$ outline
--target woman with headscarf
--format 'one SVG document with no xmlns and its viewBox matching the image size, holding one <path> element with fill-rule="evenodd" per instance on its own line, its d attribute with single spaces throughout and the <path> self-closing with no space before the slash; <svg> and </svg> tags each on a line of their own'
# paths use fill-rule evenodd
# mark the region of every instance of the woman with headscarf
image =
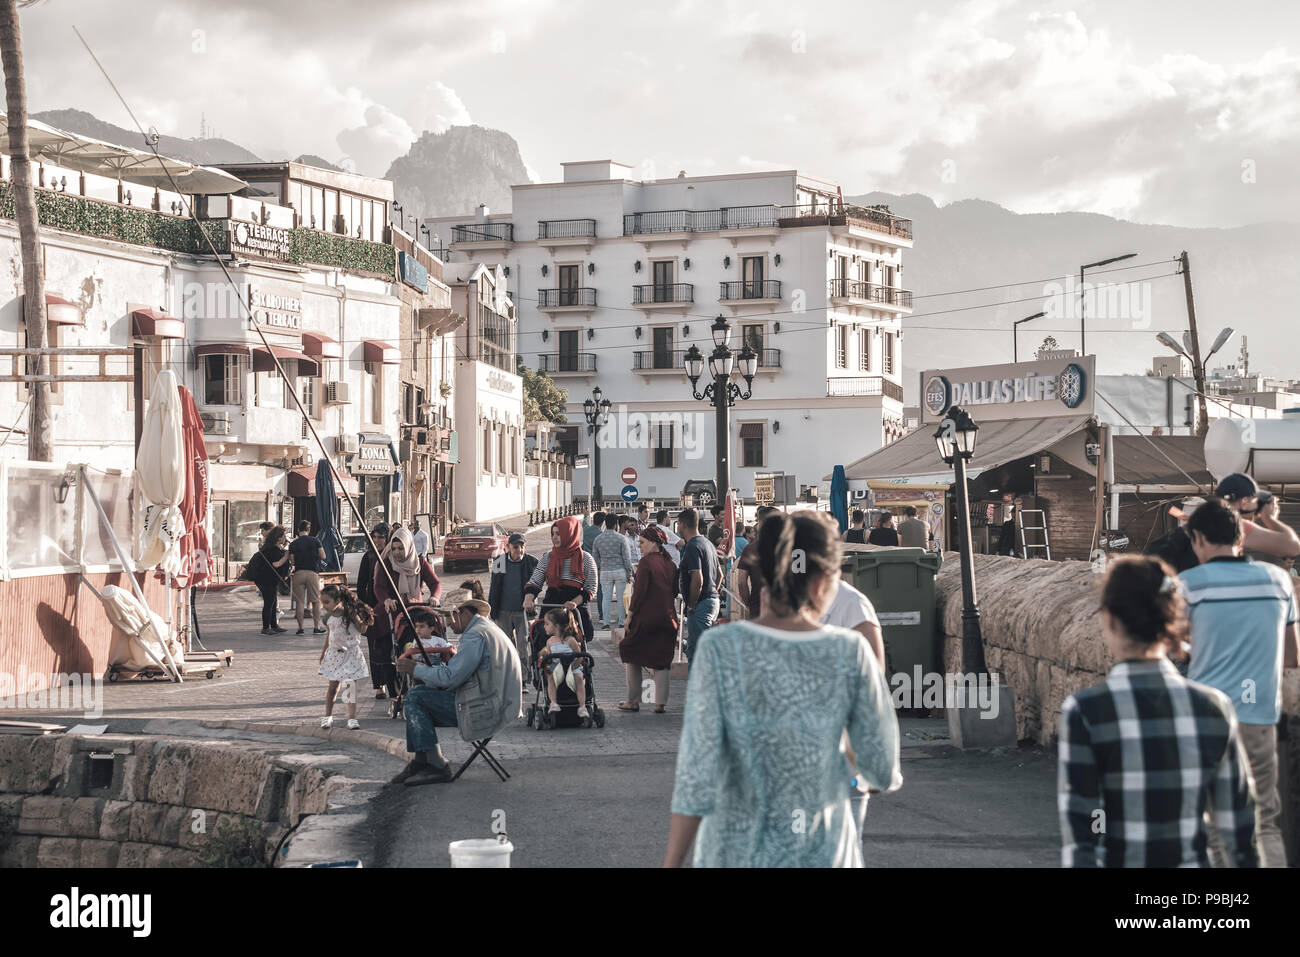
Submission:
<svg viewBox="0 0 1300 957">
<path fill-rule="evenodd" d="M 355 594 L 359 600 L 376 612 L 370 626 L 366 631 L 372 685 L 377 699 L 395 694 L 395 675 L 391 660 L 376 653 L 376 635 L 380 630 L 379 621 L 381 609 L 374 593 L 374 582 L 378 558 L 387 548 L 390 529 L 386 523 L 379 523 L 374 526 L 370 534 L 373 549 L 367 548 L 360 563 Z M 385 644 L 385 652 L 391 651 L 391 647 Z"/>
<path fill-rule="evenodd" d="M 441 584 L 428 560 L 416 553 L 412 532 L 399 525 L 394 525 L 381 563 L 376 561 L 372 581 L 375 622 L 373 626 L 372 655 L 372 676 L 378 668 L 390 698 L 396 698 L 395 672 L 392 651 L 393 620 L 401 611 L 402 603 L 397 600 L 399 594 L 406 605 L 423 602 L 423 587 L 428 586 L 431 601 L 436 603 L 441 595 Z"/>
<path fill-rule="evenodd" d="M 536 596 L 542 593 L 541 602 L 546 605 L 564 605 L 576 613 L 580 621 L 586 643 L 594 639 L 594 629 L 587 604 L 594 600 L 597 590 L 597 566 L 593 556 L 582 549 L 582 525 L 579 516 L 569 516 L 556 521 L 551 528 L 551 548 L 542 554 L 532 577 L 525 587 L 525 612 L 533 612 Z"/>
<path fill-rule="evenodd" d="M 676 648 L 680 625 L 674 603 L 678 587 L 678 569 L 663 549 L 668 537 L 659 526 L 650 526 L 641 532 L 638 542 L 642 557 L 637 565 L 624 640 L 618 646 L 619 655 L 626 668 L 627 700 L 619 703 L 618 708 L 623 711 L 639 711 L 642 683 L 642 668 L 652 670 L 655 693 L 654 712 L 663 714 L 666 709 L 670 668 Z"/>
</svg>

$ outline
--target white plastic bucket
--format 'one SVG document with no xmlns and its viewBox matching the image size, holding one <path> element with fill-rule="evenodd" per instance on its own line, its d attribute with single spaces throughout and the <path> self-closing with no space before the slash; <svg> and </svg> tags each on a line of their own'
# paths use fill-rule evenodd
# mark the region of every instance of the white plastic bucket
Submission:
<svg viewBox="0 0 1300 957">
<path fill-rule="evenodd" d="M 509 868 L 513 845 L 508 841 L 503 842 L 489 838 L 454 841 L 449 844 L 451 863 L 452 868 Z"/>
</svg>

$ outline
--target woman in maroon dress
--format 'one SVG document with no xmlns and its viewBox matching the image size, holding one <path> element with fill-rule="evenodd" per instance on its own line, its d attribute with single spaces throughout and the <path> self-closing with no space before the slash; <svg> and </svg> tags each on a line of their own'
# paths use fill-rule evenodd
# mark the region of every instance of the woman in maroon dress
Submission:
<svg viewBox="0 0 1300 957">
<path fill-rule="evenodd" d="M 390 583 L 390 577 L 397 586 L 406 604 L 423 602 L 422 593 L 425 586 L 429 589 L 431 602 L 437 603 L 441 594 L 441 584 L 430 563 L 416 553 L 412 533 L 397 524 L 380 562 L 388 568 L 388 574 L 376 563 L 372 586 L 375 599 L 374 622 L 367 636 L 373 639 L 372 673 L 388 690 L 390 698 L 396 698 L 396 673 L 392 662 L 393 656 L 392 641 L 394 617 L 401 613 L 401 607 Z"/>
<path fill-rule="evenodd" d="M 658 525 L 648 527 L 640 533 L 638 543 L 642 556 L 636 568 L 625 636 L 619 647 L 619 654 L 626 667 L 627 700 L 619 703 L 618 708 L 624 711 L 638 711 L 642 692 L 642 668 L 651 669 L 655 691 L 655 713 L 665 713 L 668 694 L 669 671 L 676 649 L 680 625 L 674 601 L 678 588 L 677 568 L 664 549 L 668 537 Z"/>
</svg>

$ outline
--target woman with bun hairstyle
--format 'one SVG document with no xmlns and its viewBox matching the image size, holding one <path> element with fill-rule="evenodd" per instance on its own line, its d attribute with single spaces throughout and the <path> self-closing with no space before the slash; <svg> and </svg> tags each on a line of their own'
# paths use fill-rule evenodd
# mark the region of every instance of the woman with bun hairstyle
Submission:
<svg viewBox="0 0 1300 957">
<path fill-rule="evenodd" d="M 1216 826 L 1237 866 L 1258 866 L 1253 788 L 1232 702 L 1222 692 L 1182 678 L 1167 656 L 1186 633 L 1186 605 L 1181 584 L 1171 567 L 1155 556 L 1126 556 L 1111 563 L 1101 594 L 1100 615 L 1104 642 L 1115 662 L 1104 681 L 1068 697 L 1062 707 L 1059 730 L 1058 801 L 1063 841 L 1062 864 L 1068 867 L 1210 867 L 1207 851 L 1208 827 Z M 1207 813 L 1213 812 L 1214 825 L 1207 824 Z"/>
<path fill-rule="evenodd" d="M 898 725 L 885 676 L 866 638 L 856 631 L 818 623 L 835 595 L 840 575 L 841 545 L 826 523 L 814 517 L 776 513 L 764 519 L 758 537 L 757 572 L 762 581 L 761 614 L 755 619 L 711 628 L 701 635 L 691 667 L 677 767 L 665 867 L 682 866 L 693 842 L 695 867 L 862 867 L 863 859 L 841 739 L 847 731 L 858 776 L 871 789 L 884 792 L 901 786 Z"/>
</svg>

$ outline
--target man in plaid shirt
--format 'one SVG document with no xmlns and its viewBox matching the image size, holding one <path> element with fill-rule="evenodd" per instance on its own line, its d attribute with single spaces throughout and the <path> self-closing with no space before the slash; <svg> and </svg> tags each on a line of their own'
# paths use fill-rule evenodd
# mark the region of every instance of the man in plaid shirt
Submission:
<svg viewBox="0 0 1300 957">
<path fill-rule="evenodd" d="M 1059 733 L 1058 802 L 1063 840 L 1062 863 L 1068 867 L 1148 867 L 1209 866 L 1205 809 L 1212 801 L 1214 826 L 1238 866 L 1257 866 L 1254 791 L 1233 705 L 1224 693 L 1184 679 L 1164 654 L 1185 625 L 1185 602 L 1171 568 L 1154 557 L 1132 556 L 1113 563 L 1104 591 L 1101 615 L 1106 644 L 1117 662 L 1104 681 L 1068 698 L 1062 708 Z"/>
</svg>

